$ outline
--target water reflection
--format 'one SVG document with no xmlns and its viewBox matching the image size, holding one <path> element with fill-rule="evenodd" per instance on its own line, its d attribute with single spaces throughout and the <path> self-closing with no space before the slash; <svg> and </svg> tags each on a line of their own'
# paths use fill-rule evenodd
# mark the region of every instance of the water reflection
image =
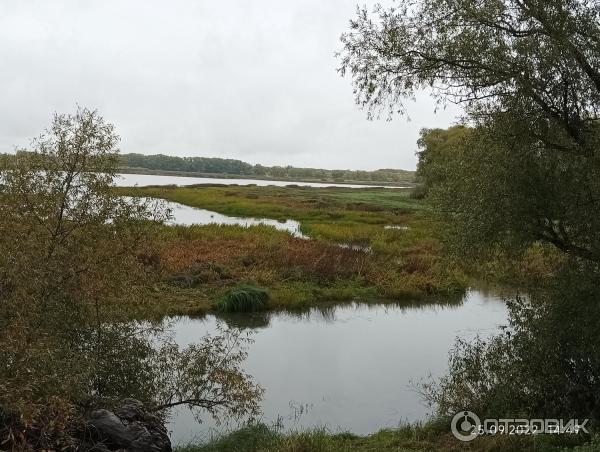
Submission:
<svg viewBox="0 0 600 452">
<path fill-rule="evenodd" d="M 446 306 L 451 307 L 460 307 L 467 298 L 464 294 L 457 293 L 449 295 L 429 298 L 425 300 L 419 300 L 413 299 L 400 301 L 396 300 L 376 300 L 372 302 L 356 302 L 352 303 L 342 302 L 325 302 L 315 307 L 310 307 L 287 310 L 245 313 L 217 313 L 213 316 L 230 328 L 245 329 L 250 329 L 254 330 L 269 327 L 272 320 L 285 319 L 290 322 L 315 321 L 323 323 L 332 323 L 340 321 L 339 312 L 351 311 L 378 312 L 398 311 L 403 313 L 409 310 Z M 496 300 L 493 296 L 487 294 L 485 299 Z"/>
<path fill-rule="evenodd" d="M 139 198 L 144 201 L 150 201 L 160 207 L 161 209 L 168 208 L 171 214 L 171 218 L 166 223 L 170 225 L 183 225 L 183 226 L 216 224 L 219 225 L 238 225 L 243 227 L 260 226 L 268 226 L 279 230 L 288 232 L 295 237 L 305 239 L 309 238 L 302 233 L 300 223 L 297 221 L 289 219 L 285 221 L 264 218 L 236 217 L 226 215 L 204 209 L 188 206 L 174 202 L 153 198 Z M 134 199 L 127 196 L 123 199 Z"/>
<path fill-rule="evenodd" d="M 402 421 L 416 421 L 424 418 L 427 413 L 417 393 L 412 390 L 411 383 L 429 375 L 438 376 L 447 370 L 448 353 L 457 337 L 489 336 L 497 332 L 500 325 L 506 322 L 507 314 L 505 303 L 497 296 L 471 291 L 463 298 L 435 300 L 443 303 L 428 304 L 409 302 L 393 304 L 359 304 L 331 305 L 294 312 L 259 313 L 251 316 L 207 316 L 201 319 L 178 318 L 174 323 L 177 343 L 190 343 L 215 328 L 219 321 L 225 321 L 228 325 L 253 330 L 255 342 L 251 346 L 245 368 L 267 391 L 263 403 L 264 421 L 270 423 L 280 422 L 286 427 L 301 428 L 315 426 L 327 426 L 334 430 L 338 428 L 364 434 L 395 425 Z M 215 427 L 209 418 L 200 426 L 183 409 L 173 420 L 171 427 L 174 441 L 184 441 Z"/>
<path fill-rule="evenodd" d="M 273 227 L 278 230 L 287 231 L 295 237 L 302 238 L 309 238 L 301 232 L 300 222 L 289 219 L 285 221 L 280 221 L 272 219 L 262 218 L 234 217 L 222 214 L 204 209 L 192 207 L 177 203 L 165 201 L 164 204 L 171 210 L 172 218 L 168 223 L 174 225 L 205 225 L 209 224 L 230 225 L 239 225 L 243 227 L 248 227 L 261 225 Z"/>
</svg>

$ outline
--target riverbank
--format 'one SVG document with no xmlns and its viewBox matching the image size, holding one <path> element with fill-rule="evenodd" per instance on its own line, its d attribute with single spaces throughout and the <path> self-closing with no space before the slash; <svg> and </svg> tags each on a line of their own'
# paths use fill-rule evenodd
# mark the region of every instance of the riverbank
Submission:
<svg viewBox="0 0 600 452">
<path fill-rule="evenodd" d="M 292 178 L 245 174 L 214 173 L 181 171 L 155 170 L 146 168 L 132 167 L 120 167 L 118 171 L 123 174 L 135 174 L 146 175 L 169 176 L 199 178 L 236 179 L 261 180 L 269 180 L 277 182 L 287 182 L 291 185 L 300 182 L 305 183 L 328 184 L 341 184 L 352 185 L 357 184 L 369 186 L 387 186 L 394 187 L 398 186 L 415 187 L 415 172 L 407 171 L 402 172 L 407 174 L 404 179 L 391 181 L 385 180 L 379 181 L 356 179 L 314 178 Z"/>
<path fill-rule="evenodd" d="M 161 276 L 146 299 L 170 314 L 200 314 L 216 309 L 216 303 L 229 291 L 244 283 L 267 289 L 270 295 L 268 309 L 298 309 L 333 301 L 413 300 L 431 296 L 450 296 L 463 293 L 469 283 L 463 272 L 445 261 L 439 235 L 442 226 L 434 222 L 422 202 L 411 198 L 409 193 L 395 190 L 291 187 L 198 187 L 159 187 L 119 188 L 118 192 L 123 195 L 159 198 L 238 217 L 266 217 L 282 221 L 293 219 L 299 222 L 301 230 L 310 240 L 302 239 L 266 226 L 250 227 L 217 225 L 193 226 L 161 226 L 156 247 L 153 251 Z"/>
</svg>

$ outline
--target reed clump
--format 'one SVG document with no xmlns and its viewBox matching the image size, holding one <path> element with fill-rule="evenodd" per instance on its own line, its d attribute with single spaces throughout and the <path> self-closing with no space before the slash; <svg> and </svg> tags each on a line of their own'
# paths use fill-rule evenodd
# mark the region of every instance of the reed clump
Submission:
<svg viewBox="0 0 600 452">
<path fill-rule="evenodd" d="M 222 299 L 218 302 L 217 307 L 219 311 L 231 313 L 240 312 L 255 312 L 264 310 L 268 308 L 268 304 L 270 297 L 268 291 L 260 287 L 249 285 L 241 285 L 234 288 L 224 295 Z"/>
</svg>

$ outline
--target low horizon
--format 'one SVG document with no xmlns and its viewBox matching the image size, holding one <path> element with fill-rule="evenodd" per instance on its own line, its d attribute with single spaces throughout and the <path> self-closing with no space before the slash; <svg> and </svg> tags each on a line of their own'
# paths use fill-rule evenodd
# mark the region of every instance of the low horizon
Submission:
<svg viewBox="0 0 600 452">
<path fill-rule="evenodd" d="M 196 155 L 165 154 L 161 153 L 147 154 L 139 152 L 121 152 L 118 153 L 122 156 L 134 154 L 141 155 L 148 157 L 162 156 L 166 157 L 187 158 L 194 158 L 217 159 L 238 161 L 244 163 L 254 166 L 259 165 L 265 167 L 276 167 L 302 169 L 319 169 L 331 171 L 339 170 L 344 171 L 364 171 L 369 172 L 384 171 L 388 170 L 395 171 L 416 172 L 416 169 L 411 169 L 388 167 L 384 167 L 372 169 L 356 168 L 331 167 L 311 166 L 281 165 L 272 165 L 256 162 L 247 161 L 242 159 L 218 156 Z M 10 152 L 4 152 L 4 154 L 8 154 L 10 155 L 22 150 L 28 151 L 28 149 L 25 148 L 21 149 L 14 149 Z"/>
<path fill-rule="evenodd" d="M 290 167 L 298 169 L 320 169 L 332 171 L 336 170 L 351 171 L 364 171 L 371 172 L 385 170 L 415 172 L 417 169 L 394 168 L 390 167 L 386 168 L 385 167 L 373 169 L 355 168 L 331 167 L 311 166 L 281 165 L 270 165 L 259 162 L 252 162 L 237 158 L 233 158 L 217 156 L 197 155 L 172 155 L 159 153 L 153 154 L 147 154 L 135 152 L 120 152 L 120 155 L 137 154 L 143 155 L 147 157 L 160 156 L 183 158 L 201 158 L 212 159 L 233 160 L 242 162 L 254 166 L 272 167 L 276 166 L 284 168 Z"/>
<path fill-rule="evenodd" d="M 356 9 L 354 3 L 338 0 L 325 3 L 314 0 L 303 0 L 292 5 L 271 0 L 209 4 L 183 0 L 174 4 L 109 1 L 93 4 L 62 0 L 50 3 L 37 3 L 34 9 L 28 2 L 6 4 L 0 22 L 0 57 L 10 70 L 0 76 L 0 91 L 4 100 L 0 108 L 0 150 L 29 145 L 28 139 L 48 126 L 51 113 L 73 113 L 78 105 L 96 110 L 115 126 L 126 152 L 142 148 L 146 154 L 184 155 L 200 148 L 219 157 L 259 162 L 263 165 L 336 168 L 340 160 L 347 169 L 416 168 L 416 142 L 421 128 L 446 127 L 456 122 L 462 110 L 451 105 L 441 109 L 426 91 L 407 105 L 407 117 L 368 121 L 367 114 L 355 104 L 350 78 L 341 78 L 335 52 L 342 49 L 340 39 Z M 108 35 L 104 30 L 107 23 L 112 27 Z M 366 6 L 373 7 L 377 1 L 369 0 Z"/>
</svg>

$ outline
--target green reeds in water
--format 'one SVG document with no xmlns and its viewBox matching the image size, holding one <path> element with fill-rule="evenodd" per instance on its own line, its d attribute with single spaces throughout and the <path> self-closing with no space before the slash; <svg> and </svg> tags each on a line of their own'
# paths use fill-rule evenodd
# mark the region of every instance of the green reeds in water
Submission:
<svg viewBox="0 0 600 452">
<path fill-rule="evenodd" d="M 229 292 L 219 301 L 217 307 L 219 311 L 232 313 L 237 312 L 255 312 L 265 310 L 268 306 L 268 302 L 270 297 L 268 292 L 262 288 L 250 285 L 240 285 Z"/>
</svg>

